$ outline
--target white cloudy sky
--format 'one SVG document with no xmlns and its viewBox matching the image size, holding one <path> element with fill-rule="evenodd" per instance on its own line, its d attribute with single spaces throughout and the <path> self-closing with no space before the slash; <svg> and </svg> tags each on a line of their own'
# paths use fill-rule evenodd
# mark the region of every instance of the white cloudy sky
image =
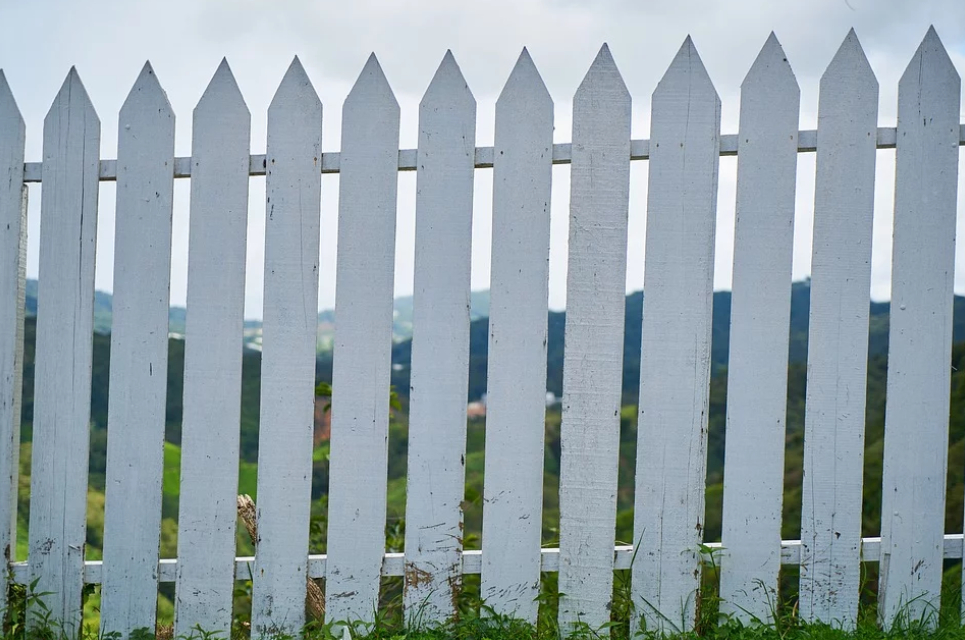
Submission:
<svg viewBox="0 0 965 640">
<path fill-rule="evenodd" d="M 418 102 L 446 49 L 452 49 L 478 102 L 477 146 L 492 145 L 494 102 L 521 48 L 527 45 L 556 103 L 556 142 L 570 140 L 571 97 L 600 45 L 607 41 L 634 99 L 633 138 L 649 138 L 649 96 L 686 35 L 691 34 L 722 99 L 722 133 L 737 132 L 740 82 L 772 29 L 782 43 L 802 88 L 801 129 L 816 127 L 818 79 L 850 27 L 855 28 L 880 83 L 880 126 L 895 125 L 897 81 L 929 25 L 934 24 L 960 73 L 965 72 L 965 6 L 961 0 L 810 0 L 805 2 L 766 0 L 653 2 L 649 0 L 491 0 L 487 2 L 358 0 L 336 3 L 327 1 L 177 0 L 155 3 L 114 0 L 4 2 L 0 6 L 0 62 L 27 122 L 27 160 L 40 160 L 42 120 L 70 65 L 76 65 L 102 121 L 102 158 L 116 158 L 117 112 L 145 60 L 151 61 L 178 116 L 177 155 L 190 155 L 191 112 L 222 57 L 228 58 L 252 114 L 252 153 L 264 153 L 267 105 L 292 56 L 299 55 L 325 105 L 323 150 L 338 150 L 341 104 L 370 52 L 376 52 L 402 108 L 401 147 L 415 148 Z M 872 297 L 887 300 L 889 292 L 894 151 L 879 151 Z M 565 306 L 568 167 L 554 168 L 550 302 L 555 309 Z M 263 178 L 252 179 L 246 317 L 260 317 L 262 308 L 264 204 Z M 721 159 L 718 223 L 716 289 L 730 288 L 736 158 Z M 472 282 L 474 290 L 488 287 L 492 172 L 479 169 L 476 180 Z M 415 175 L 405 172 L 400 178 L 396 290 L 401 296 L 412 291 Z M 814 155 L 800 154 L 793 276 L 798 280 L 809 274 Z M 646 200 L 646 162 L 634 162 L 631 175 L 629 291 L 642 288 Z M 323 178 L 320 306 L 334 305 L 337 176 Z M 187 181 L 177 181 L 171 303 L 184 304 L 187 278 Z M 102 183 L 96 285 L 111 291 L 114 185 Z M 28 276 L 37 276 L 40 186 L 32 186 Z M 956 292 L 965 293 L 965 240 L 959 242 Z M 965 178 L 959 178 L 959 213 L 965 213 Z"/>
</svg>

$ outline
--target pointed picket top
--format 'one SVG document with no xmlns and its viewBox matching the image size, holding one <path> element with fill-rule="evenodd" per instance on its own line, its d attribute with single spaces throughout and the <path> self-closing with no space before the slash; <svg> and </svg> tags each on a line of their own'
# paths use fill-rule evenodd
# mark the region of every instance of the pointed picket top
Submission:
<svg viewBox="0 0 965 640">
<path fill-rule="evenodd" d="M 692 38 L 688 35 L 664 75 L 659 82 L 653 94 L 654 99 L 658 97 L 663 93 L 685 91 L 691 101 L 697 98 L 701 92 L 713 95 L 719 106 L 720 100 L 712 81 L 693 43 Z"/>
<path fill-rule="evenodd" d="M 204 92 L 195 109 L 195 115 L 210 110 L 213 117 L 221 117 L 229 115 L 239 115 L 243 112 L 245 116 L 250 116 L 248 109 L 241 92 L 228 63 L 224 57 Z"/>
<path fill-rule="evenodd" d="M 786 55 L 774 32 L 771 32 L 758 56 L 745 77 L 741 86 L 742 90 L 751 90 L 764 91 L 771 95 L 779 91 L 800 93 L 799 87 Z"/>
<path fill-rule="evenodd" d="M 432 106 L 438 107 L 447 104 L 451 106 L 468 105 L 475 106 L 476 101 L 451 51 L 447 50 L 445 55 L 426 91 L 420 104 L 420 109 Z"/>
<path fill-rule="evenodd" d="M 960 78 L 949 56 L 934 27 L 930 26 L 899 82 L 899 96 L 905 92 L 918 92 L 922 94 L 936 92 L 943 97 L 945 93 L 953 93 L 957 95 L 960 90 Z M 924 95 L 920 95 L 920 100 L 924 100 Z"/>
<path fill-rule="evenodd" d="M 21 129 L 25 126 L 21 113 L 2 69 L 0 69 L 0 119 L 7 121 L 14 120 Z"/>
<path fill-rule="evenodd" d="M 161 86 L 149 61 L 145 64 L 120 110 L 120 126 L 123 127 L 127 124 L 125 120 L 132 116 L 136 116 L 145 111 L 147 107 L 151 107 L 159 113 L 172 117 L 173 112 L 166 93 Z"/>
<path fill-rule="evenodd" d="M 85 112 L 87 117 L 93 117 L 99 123 L 99 119 L 76 69 L 72 65 L 62 86 L 54 100 L 45 118 L 45 128 L 51 119 L 58 119 L 62 116 L 62 112 L 66 110 L 72 111 L 77 110 Z"/>
<path fill-rule="evenodd" d="M 372 52 L 367 60 L 359 76 L 345 100 L 345 106 L 358 102 L 374 103 L 393 110 L 393 112 L 399 112 L 400 108 L 394 93 L 374 52 Z"/>
<path fill-rule="evenodd" d="M 577 90 L 574 99 L 574 103 L 584 95 L 596 93 L 602 91 L 612 91 L 629 100 L 630 94 L 610 52 L 608 45 L 604 43 L 598 53 Z"/>
<path fill-rule="evenodd" d="M 521 106 L 528 104 L 544 107 L 548 104 L 552 109 L 552 99 L 539 72 L 534 63 L 527 49 L 524 47 L 497 101 L 497 109 L 504 104 L 517 104 Z"/>
<path fill-rule="evenodd" d="M 851 28 L 822 76 L 820 83 L 820 91 L 822 95 L 826 90 L 837 89 L 853 91 L 858 88 L 877 93 L 878 87 L 878 81 L 855 32 L 854 28 Z M 876 95 L 874 103 L 878 104 Z"/>
<path fill-rule="evenodd" d="M 268 109 L 269 113 L 280 110 L 285 111 L 293 108 L 302 109 L 309 107 L 317 110 L 321 108 L 321 102 L 311 81 L 297 56 L 295 56 L 280 83 L 273 97 Z"/>
</svg>

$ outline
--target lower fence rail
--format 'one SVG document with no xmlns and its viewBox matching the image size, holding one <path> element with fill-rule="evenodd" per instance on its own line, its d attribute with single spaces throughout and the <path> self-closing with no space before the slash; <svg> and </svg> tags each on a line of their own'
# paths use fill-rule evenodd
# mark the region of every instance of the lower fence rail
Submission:
<svg viewBox="0 0 965 640">
<path fill-rule="evenodd" d="M 944 559 L 949 560 L 963 559 L 964 533 L 944 535 Z M 387 577 L 404 575 L 405 553 L 386 553 L 383 560 L 382 575 Z M 781 565 L 799 565 L 801 557 L 801 540 L 782 540 Z M 481 574 L 483 552 L 479 550 L 465 550 L 462 556 L 462 574 L 467 575 Z M 634 549 L 632 545 L 614 546 L 613 570 L 630 570 L 633 561 Z M 863 562 L 877 562 L 881 543 L 881 537 L 862 537 L 861 553 Z M 313 579 L 322 579 L 326 577 L 327 556 L 323 554 L 308 555 L 308 576 Z M 178 559 L 161 559 L 158 566 L 159 583 L 171 583 L 176 582 Z M 559 571 L 559 548 L 547 548 L 541 550 L 541 571 L 552 573 Z M 254 556 L 242 556 L 235 559 L 235 578 L 240 581 L 250 579 L 254 572 Z M 87 560 L 85 564 L 84 577 L 85 584 L 98 584 L 102 583 L 103 561 Z M 14 583 L 26 585 L 30 582 L 29 562 L 10 562 L 11 576 Z M 726 551 L 720 542 L 704 543 L 703 551 L 706 557 L 726 555 Z"/>
</svg>

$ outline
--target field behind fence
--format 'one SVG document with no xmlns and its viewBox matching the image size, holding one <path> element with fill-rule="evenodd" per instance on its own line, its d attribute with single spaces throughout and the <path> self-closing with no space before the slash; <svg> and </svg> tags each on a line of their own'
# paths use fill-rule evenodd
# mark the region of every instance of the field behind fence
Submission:
<svg viewBox="0 0 965 640">
<path fill-rule="evenodd" d="M 561 628 L 608 623 L 615 569 L 631 569 L 635 624 L 669 631 L 693 626 L 704 553 L 719 550 L 721 610 L 745 621 L 772 619 L 781 565 L 800 566 L 800 616 L 849 628 L 857 622 L 861 562 L 879 562 L 878 613 L 884 626 L 937 609 L 944 560 L 963 558 L 963 534 L 944 532 L 959 146 L 965 145 L 960 78 L 934 30 L 929 30 L 899 83 L 897 127 L 878 127 L 878 83 L 854 32 L 849 33 L 821 79 L 818 130 L 799 130 L 800 90 L 778 39 L 770 36 L 742 84 L 738 134 L 720 134 L 720 99 L 689 37 L 653 93 L 650 139 L 631 140 L 631 97 L 605 45 L 574 96 L 571 143 L 553 144 L 554 105 L 531 58 L 523 51 L 497 103 L 494 147 L 476 147 L 476 102 L 452 54 L 446 54 L 420 104 L 418 149 L 399 149 L 400 108 L 373 54 L 344 103 L 340 152 L 322 152 L 322 104 L 296 58 L 268 108 L 267 154 L 250 154 L 250 114 L 226 61 L 219 67 L 193 114 L 192 156 L 175 158 L 175 116 L 149 63 L 120 110 L 117 159 L 100 159 L 100 123 L 76 71 L 71 69 L 44 122 L 42 162 L 24 162 L 25 123 L 0 71 L 0 514 L 0 549 L 16 548 L 28 183 L 42 182 L 40 254 L 28 562 L 13 562 L 0 584 L 0 606 L 9 580 L 35 586 L 55 620 L 79 623 L 84 584 L 100 584 L 102 632 L 154 628 L 159 582 L 177 582 L 175 633 L 230 630 L 233 581 L 253 575 L 252 632 L 297 631 L 305 622 L 306 577 L 325 578 L 328 620 L 372 620 L 378 603 L 380 576 L 404 576 L 405 609 L 426 624 L 452 616 L 463 574 L 481 574 L 482 597 L 496 612 L 536 620 L 541 572 L 558 572 Z M 894 237 L 881 538 L 860 538 L 876 152 L 896 149 Z M 386 480 L 398 172 L 416 170 L 416 237 L 405 554 L 385 554 Z M 791 268 L 797 164 L 799 153 L 817 153 L 816 164 L 801 540 L 781 541 Z M 265 278 L 256 557 L 234 557 L 249 177 L 266 176 Z M 493 169 L 493 229 L 482 551 L 463 551 L 473 173 Z M 718 168 L 723 155 L 738 155 L 722 541 L 703 540 Z M 95 248 L 99 181 L 116 181 L 116 222 L 103 561 L 85 561 Z M 339 173 L 337 284 L 327 554 L 308 556 L 319 266 L 321 174 Z M 541 549 L 551 187 L 554 164 L 569 164 L 570 194 L 558 549 Z M 159 561 L 174 180 L 191 178 L 178 559 Z M 627 269 L 645 268 L 633 546 L 614 547 Z M 626 246 L 632 161 L 649 162 L 645 260 Z"/>
</svg>

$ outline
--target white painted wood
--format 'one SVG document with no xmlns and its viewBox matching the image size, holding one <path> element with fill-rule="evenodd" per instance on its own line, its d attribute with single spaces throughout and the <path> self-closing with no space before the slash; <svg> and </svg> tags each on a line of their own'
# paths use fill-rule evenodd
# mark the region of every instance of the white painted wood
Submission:
<svg viewBox="0 0 965 640">
<path fill-rule="evenodd" d="M 875 138 L 878 104 L 878 83 L 853 30 L 844 41 L 821 79 L 815 193 L 813 244 L 811 266 L 807 396 L 805 426 L 800 595 L 800 614 L 806 620 L 853 630 L 857 621 L 860 573 L 862 494 L 872 233 L 876 147 Z"/>
<path fill-rule="evenodd" d="M 404 603 L 407 620 L 416 626 L 445 620 L 455 613 L 454 597 L 461 586 L 461 560 L 463 525 L 461 502 L 464 498 L 464 480 L 469 344 L 469 302 L 476 103 L 451 52 L 447 52 L 420 104 L 416 214 L 412 353 L 411 360 L 406 527 L 406 572 Z"/>
<path fill-rule="evenodd" d="M 0 556 L 6 564 L 15 559 L 16 552 L 22 377 L 23 371 L 23 334 L 27 225 L 26 213 L 27 188 L 23 183 L 24 169 L 25 124 L 3 73 L 0 69 Z M 0 571 L 0 610 L 6 610 L 8 571 Z"/>
<path fill-rule="evenodd" d="M 688 36 L 653 94 L 644 290 L 646 298 L 642 330 L 641 380 L 635 503 L 635 543 L 639 548 L 633 568 L 632 591 L 636 609 L 634 624 L 661 631 L 688 630 L 694 625 L 696 592 L 699 587 L 701 566 L 699 551 L 703 526 L 709 391 L 715 224 L 719 147 L 720 101 L 692 42 Z"/>
<path fill-rule="evenodd" d="M 317 328 L 321 175 L 318 168 L 322 137 L 322 105 L 298 58 L 294 58 L 268 109 L 264 298 L 257 507 L 258 537 L 252 595 L 252 631 L 254 637 L 282 633 L 296 636 L 304 626 L 311 497 L 316 332 Z"/>
<path fill-rule="evenodd" d="M 243 318 L 248 200 L 248 162 L 251 118 L 227 62 L 223 60 L 193 114 L 191 201 L 182 434 L 182 450 L 175 629 L 175 636 L 188 635 L 199 625 L 203 630 L 228 635 L 231 621 L 238 477 Z"/>
<path fill-rule="evenodd" d="M 957 194 L 960 79 L 934 29 L 930 29 L 899 82 L 892 288 L 882 495 L 882 536 L 878 611 L 880 620 L 886 629 L 902 619 L 926 618 L 930 626 L 936 625 L 942 574 L 942 547 L 948 443 L 948 424 Z"/>
<path fill-rule="evenodd" d="M 722 537 L 728 558 L 721 560 L 720 594 L 722 611 L 745 623 L 756 620 L 771 622 L 777 607 L 780 564 L 791 281 L 800 90 L 780 43 L 772 32 L 741 85 L 741 102 L 729 359 L 728 370 Z"/>
<path fill-rule="evenodd" d="M 75 637 L 80 628 L 86 527 L 94 277 L 97 208 L 100 123 L 76 70 L 72 68 L 44 121 L 43 153 L 44 157 L 37 328 L 29 538 L 29 560 L 32 580 L 37 580 L 35 592 L 51 592 L 43 598 L 53 620 L 60 621 L 68 637 Z M 40 607 L 35 604 L 28 613 L 29 624 L 37 624 L 33 615 Z"/>
<path fill-rule="evenodd" d="M 489 325 L 485 476 L 482 542 L 486 552 L 482 568 L 482 598 L 497 613 L 535 622 L 538 610 L 542 508 L 542 489 L 546 384 L 548 277 L 552 167 L 553 102 L 528 52 L 524 49 L 496 104 L 492 248 Z"/>
<path fill-rule="evenodd" d="M 326 615 L 329 620 L 373 622 L 378 607 L 382 562 L 385 551 L 387 459 L 392 333 L 400 108 L 376 58 L 371 55 L 342 109 L 342 162 L 339 184 L 338 252 L 336 278 L 336 328 L 333 367 L 333 398 L 327 543 L 328 557 Z"/>
<path fill-rule="evenodd" d="M 111 334 L 110 386 L 103 555 L 104 569 L 101 596 L 101 633 L 120 632 L 124 638 L 137 628 L 154 629 L 157 600 L 157 569 L 160 531 L 167 374 L 168 325 L 171 255 L 175 116 L 152 68 L 146 63 L 120 111 L 118 126 L 118 176 L 116 194 L 113 311 Z"/>
<path fill-rule="evenodd" d="M 629 193 L 629 145 L 631 98 L 607 46 L 602 47 L 573 98 L 573 162 L 571 172 L 570 211 L 561 439 L 563 443 L 560 464 L 560 590 L 559 625 L 564 632 L 581 622 L 595 629 L 609 621 L 612 596 L 612 558 L 615 535 L 616 502 L 623 353 Z"/>
</svg>

